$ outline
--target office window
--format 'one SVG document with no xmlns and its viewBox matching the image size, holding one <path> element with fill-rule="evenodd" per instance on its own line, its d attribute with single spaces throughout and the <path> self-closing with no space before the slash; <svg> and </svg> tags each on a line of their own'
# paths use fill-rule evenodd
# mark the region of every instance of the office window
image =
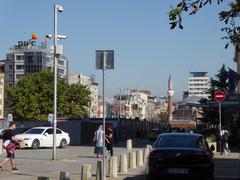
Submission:
<svg viewBox="0 0 240 180">
<path fill-rule="evenodd" d="M 23 70 L 24 69 L 24 65 L 16 65 L 16 69 L 19 70 Z"/>
<path fill-rule="evenodd" d="M 64 61 L 60 60 L 58 60 L 58 64 L 60 65 L 64 65 Z"/>
<path fill-rule="evenodd" d="M 12 74 L 9 74 L 9 79 L 11 80 L 13 78 Z"/>
<path fill-rule="evenodd" d="M 9 69 L 12 70 L 12 65 L 9 65 Z"/>
<path fill-rule="evenodd" d="M 58 74 L 64 74 L 64 70 L 63 69 L 59 69 L 57 70 Z"/>
<path fill-rule="evenodd" d="M 23 60 L 23 56 L 19 55 L 17 55 L 16 58 L 18 60 Z"/>
</svg>

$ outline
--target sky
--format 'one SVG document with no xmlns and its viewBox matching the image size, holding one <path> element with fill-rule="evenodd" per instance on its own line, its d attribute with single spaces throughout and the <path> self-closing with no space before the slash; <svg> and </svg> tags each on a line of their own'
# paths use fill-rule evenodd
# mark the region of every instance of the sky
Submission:
<svg viewBox="0 0 240 180">
<path fill-rule="evenodd" d="M 177 0 L 76 0 L 26 0 L 22 1 L 10 0 L 2 0 L 0 8 L 0 25 L 1 29 L 0 40 L 0 59 L 5 59 L 10 47 L 14 45 L 20 40 L 28 40 L 33 32 L 38 34 L 40 39 L 44 39 L 45 35 L 53 33 L 53 7 L 54 3 L 60 4 L 64 7 L 64 11 L 58 15 L 58 30 L 59 34 L 67 35 L 68 38 L 59 42 L 64 45 L 64 55 L 69 58 L 69 74 L 80 73 L 87 75 L 94 74 L 99 85 L 101 93 L 102 72 L 95 69 L 95 51 L 101 49 L 110 49 L 115 51 L 115 69 L 106 71 L 105 78 L 105 82 L 106 96 L 110 97 L 118 93 L 120 88 L 137 88 L 150 90 L 154 95 L 161 96 L 167 96 L 167 83 L 169 75 L 171 74 L 175 91 L 174 100 L 181 100 L 183 91 L 188 89 L 188 74 L 192 71 L 205 71 L 209 72 L 210 77 L 214 76 L 223 64 L 236 70 L 236 65 L 233 61 L 234 48 L 231 45 L 226 51 L 224 48 L 226 41 L 221 39 L 225 34 L 220 30 L 225 24 L 218 21 L 218 13 L 228 6 L 224 5 L 219 6 L 215 5 L 209 6 L 203 9 L 195 16 L 184 15 L 184 30 L 170 30 L 168 17 L 168 13 L 170 6 L 176 4 Z"/>
</svg>

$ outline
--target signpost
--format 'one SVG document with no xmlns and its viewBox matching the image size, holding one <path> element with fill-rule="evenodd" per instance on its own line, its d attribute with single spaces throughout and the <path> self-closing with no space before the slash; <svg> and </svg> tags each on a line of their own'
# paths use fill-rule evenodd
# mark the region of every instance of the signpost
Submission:
<svg viewBox="0 0 240 180">
<path fill-rule="evenodd" d="M 13 120 L 13 115 L 12 114 L 8 114 L 7 119 L 8 122 L 12 122 Z"/>
<path fill-rule="evenodd" d="M 214 100 L 218 102 L 219 104 L 219 133 L 221 136 L 221 128 L 222 130 L 221 125 L 221 120 L 222 122 L 221 115 L 221 104 L 225 99 L 225 93 L 223 91 L 219 90 L 217 90 L 216 92 L 215 90 L 214 99 Z M 220 142 L 220 153 L 221 151 L 221 140 Z"/>
<path fill-rule="evenodd" d="M 103 124 L 104 138 L 105 136 L 105 93 L 105 85 L 104 87 L 105 75 L 104 77 L 105 70 L 110 69 L 114 69 L 114 51 L 112 50 L 97 50 L 96 53 L 96 69 L 102 70 L 103 74 L 103 82 L 102 86 L 103 100 Z M 106 154 L 105 147 L 105 140 L 103 140 L 103 174 L 102 172 L 103 178 L 101 179 L 106 180 L 106 171 L 105 154 Z"/>
</svg>

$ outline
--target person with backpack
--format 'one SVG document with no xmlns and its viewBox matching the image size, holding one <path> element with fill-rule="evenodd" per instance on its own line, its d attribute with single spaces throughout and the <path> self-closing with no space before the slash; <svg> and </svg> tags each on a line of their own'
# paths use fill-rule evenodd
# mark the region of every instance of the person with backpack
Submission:
<svg viewBox="0 0 240 180">
<path fill-rule="evenodd" d="M 17 143 L 17 139 L 15 137 L 15 132 L 14 132 L 16 128 L 16 124 L 15 122 L 11 122 L 8 129 L 4 132 L 3 137 L 3 149 L 5 149 L 7 154 L 7 156 L 0 164 L 0 172 L 2 171 L 2 167 L 9 161 L 11 162 L 12 170 L 12 172 L 16 172 L 19 170 L 16 168 L 15 159 L 15 146 Z"/>
</svg>

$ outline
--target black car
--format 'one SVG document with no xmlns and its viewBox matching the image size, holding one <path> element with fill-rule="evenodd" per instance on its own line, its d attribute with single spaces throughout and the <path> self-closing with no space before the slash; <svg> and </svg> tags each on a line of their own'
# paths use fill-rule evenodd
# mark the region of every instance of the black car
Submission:
<svg viewBox="0 0 240 180">
<path fill-rule="evenodd" d="M 203 136 L 199 134 L 181 133 L 166 133 L 158 136 L 153 149 L 149 155 L 148 159 L 147 178 L 149 180 L 154 180 L 160 178 L 166 178 L 177 179 L 181 178 L 186 179 L 195 179 L 214 180 L 214 168 L 213 155 L 214 147 L 209 148 L 208 144 Z"/>
</svg>

